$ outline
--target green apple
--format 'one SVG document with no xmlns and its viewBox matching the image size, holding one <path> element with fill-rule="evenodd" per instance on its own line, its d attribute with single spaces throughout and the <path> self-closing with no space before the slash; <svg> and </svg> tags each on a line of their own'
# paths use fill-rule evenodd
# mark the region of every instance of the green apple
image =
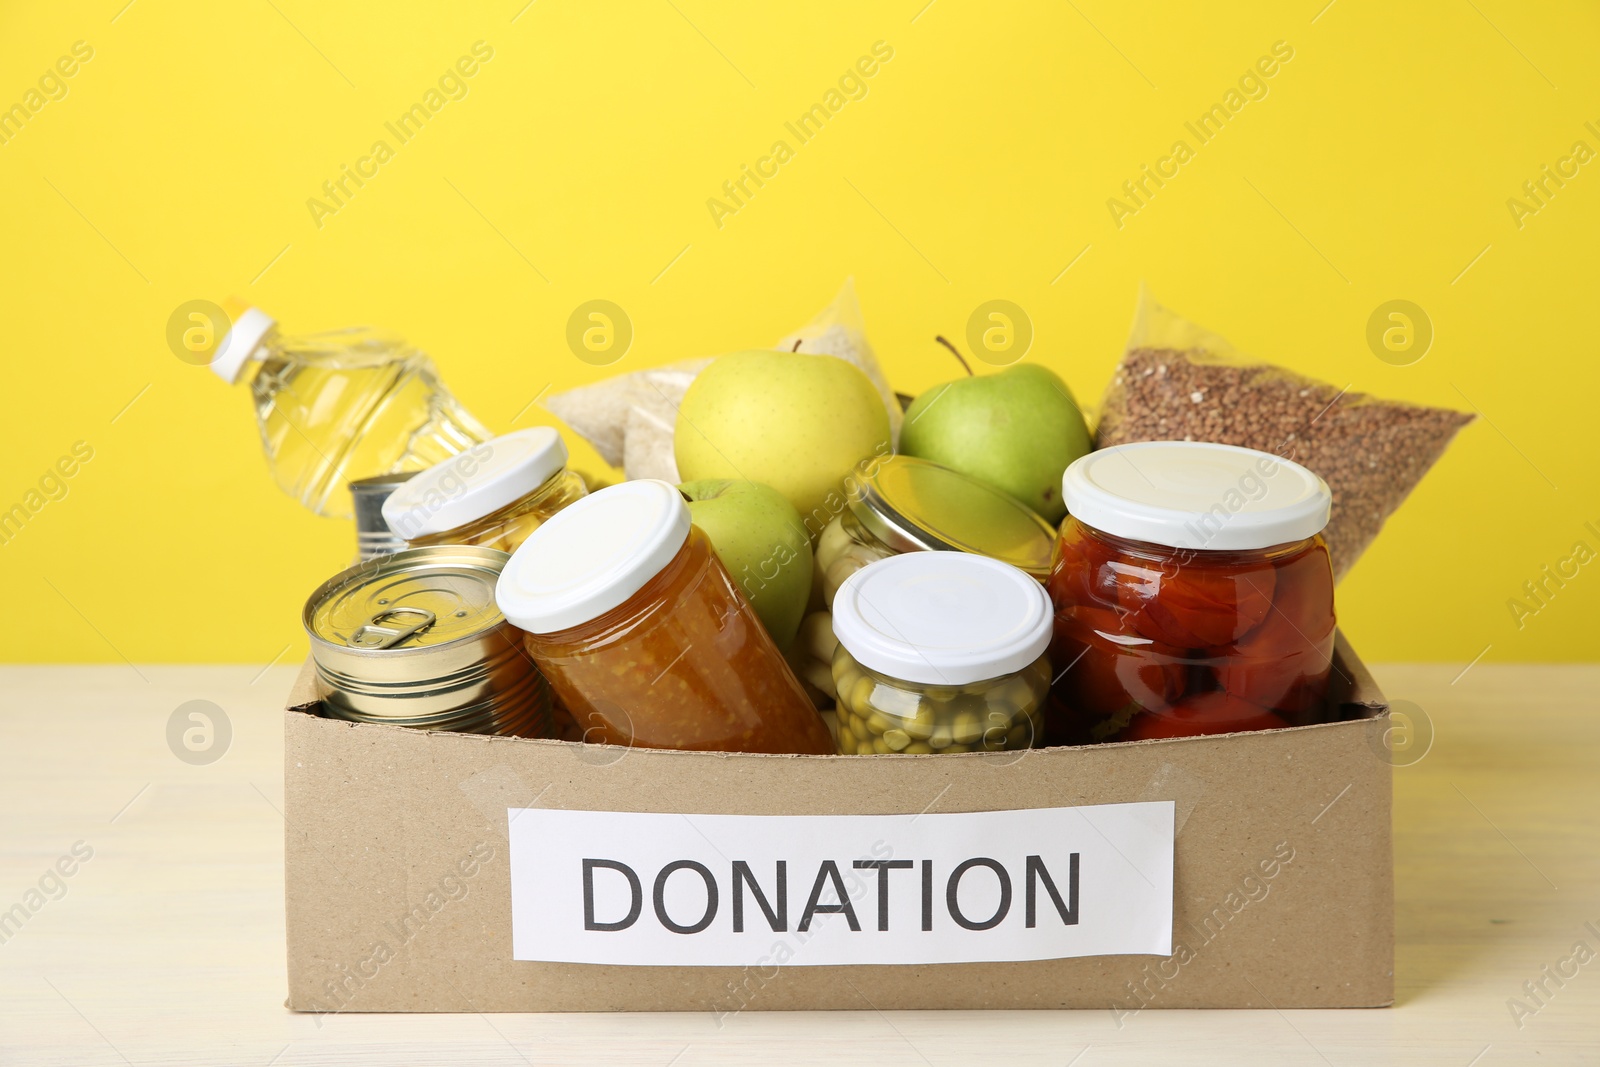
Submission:
<svg viewBox="0 0 1600 1067">
<path fill-rule="evenodd" d="M 701 480 L 684 483 L 678 489 L 686 497 L 692 522 L 707 535 L 719 559 L 749 601 L 779 649 L 786 649 L 794 639 L 810 595 L 813 564 L 811 542 L 797 512 L 784 496 L 769 486 L 749 481 Z"/>
<path fill-rule="evenodd" d="M 868 377 L 853 365 L 835 356 L 769 351 L 749 351 L 719 356 L 690 385 L 679 408 L 673 445 L 680 477 L 686 480 L 717 479 L 753 480 L 773 487 L 795 507 L 812 538 L 844 507 L 844 479 L 861 473 L 862 465 L 890 454 L 890 425 L 885 403 Z"/>
<path fill-rule="evenodd" d="M 1060 495 L 1064 468 L 1091 450 L 1091 438 L 1082 413 L 1065 383 L 1052 370 L 1026 362 L 991 375 L 971 376 L 931 388 L 915 399 L 906 413 L 900 437 L 900 452 L 950 467 L 1013 495 L 1054 525 L 1067 514 Z"/>
</svg>

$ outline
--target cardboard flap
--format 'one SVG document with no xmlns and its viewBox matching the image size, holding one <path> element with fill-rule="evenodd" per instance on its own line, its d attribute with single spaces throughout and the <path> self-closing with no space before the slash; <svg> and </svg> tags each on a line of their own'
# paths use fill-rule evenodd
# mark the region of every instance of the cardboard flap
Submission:
<svg viewBox="0 0 1600 1067">
<path fill-rule="evenodd" d="M 291 687 L 287 701 L 287 710 L 294 711 L 315 713 L 320 703 L 320 695 L 316 682 L 316 670 L 314 660 L 308 656 Z"/>
<path fill-rule="evenodd" d="M 1366 666 L 1354 652 L 1344 634 L 1340 629 L 1336 632 L 1329 691 L 1329 705 L 1338 711 L 1338 721 L 1376 718 L 1388 713 L 1389 703 Z"/>
</svg>

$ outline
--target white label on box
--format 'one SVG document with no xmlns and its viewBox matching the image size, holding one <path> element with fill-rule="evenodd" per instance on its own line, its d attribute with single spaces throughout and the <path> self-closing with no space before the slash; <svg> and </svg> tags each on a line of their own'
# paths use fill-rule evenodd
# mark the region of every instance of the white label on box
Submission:
<svg viewBox="0 0 1600 1067">
<path fill-rule="evenodd" d="M 1155 802 L 951 814 L 808 816 L 693 815 L 509 808 L 513 954 L 517 960 L 623 965 L 796 966 L 1014 961 L 1120 954 L 1170 955 L 1173 911 L 1174 804 Z"/>
</svg>

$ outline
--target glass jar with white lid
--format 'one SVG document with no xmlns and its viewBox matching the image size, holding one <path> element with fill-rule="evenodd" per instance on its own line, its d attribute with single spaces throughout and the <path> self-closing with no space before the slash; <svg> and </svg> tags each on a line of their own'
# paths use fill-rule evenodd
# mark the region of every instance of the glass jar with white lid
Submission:
<svg viewBox="0 0 1600 1067">
<path fill-rule="evenodd" d="M 847 578 L 835 595 L 833 625 L 839 643 L 831 666 L 838 695 L 839 749 L 842 754 L 933 753 L 1034 748 L 1041 736 L 1041 713 L 1052 680 L 1046 650 L 1051 639 L 1052 610 L 1041 583 L 1019 569 L 990 558 L 957 552 L 919 552 L 893 556 L 867 565 Z"/>
<path fill-rule="evenodd" d="M 1280 456 L 1235 446 L 1193 440 L 1125 443 L 1092 452 L 1066 468 L 1062 494 L 1071 515 L 1061 528 L 1054 569 L 1047 585 L 1056 613 L 1054 655 L 1062 665 L 1047 718 L 1051 744 L 1146 740 L 1272 729 L 1315 722 L 1323 712 L 1335 642 L 1334 577 L 1322 532 L 1330 516 L 1331 490 L 1313 471 Z"/>
<path fill-rule="evenodd" d="M 501 435 L 410 477 L 383 502 L 382 513 L 389 528 L 412 547 L 443 544 L 475 545 L 512 553 L 551 516 L 588 493 L 582 478 L 567 467 L 568 452 L 558 432 L 551 427 L 536 427 Z"/>
</svg>

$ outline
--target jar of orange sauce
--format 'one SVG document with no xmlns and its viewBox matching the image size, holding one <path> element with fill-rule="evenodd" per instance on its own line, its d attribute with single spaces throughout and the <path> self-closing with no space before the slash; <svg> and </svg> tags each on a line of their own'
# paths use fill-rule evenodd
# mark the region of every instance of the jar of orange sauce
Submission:
<svg viewBox="0 0 1600 1067">
<path fill-rule="evenodd" d="M 586 741 L 644 747 L 767 753 L 831 754 L 836 750 L 830 732 L 749 604 L 739 592 L 702 531 L 692 525 L 686 501 L 676 488 L 663 481 L 635 480 L 608 487 L 570 504 L 531 534 L 508 562 L 497 585 L 496 602 L 512 625 L 524 631 L 525 648 L 576 721 Z"/>
</svg>

